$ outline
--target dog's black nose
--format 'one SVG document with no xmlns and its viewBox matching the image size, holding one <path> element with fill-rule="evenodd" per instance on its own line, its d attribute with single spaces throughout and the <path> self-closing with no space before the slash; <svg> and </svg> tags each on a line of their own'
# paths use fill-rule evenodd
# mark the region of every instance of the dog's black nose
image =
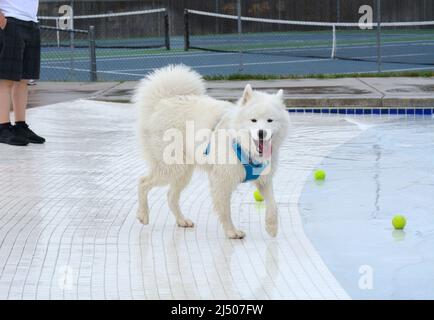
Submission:
<svg viewBox="0 0 434 320">
<path fill-rule="evenodd" d="M 259 139 L 265 139 L 267 136 L 267 131 L 265 130 L 260 129 L 259 131 L 258 129 L 258 135 Z"/>
</svg>

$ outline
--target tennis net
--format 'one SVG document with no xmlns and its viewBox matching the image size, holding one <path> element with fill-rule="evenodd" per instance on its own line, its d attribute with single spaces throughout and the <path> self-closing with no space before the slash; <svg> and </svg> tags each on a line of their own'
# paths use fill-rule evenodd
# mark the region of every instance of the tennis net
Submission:
<svg viewBox="0 0 434 320">
<path fill-rule="evenodd" d="M 41 79 L 53 81 L 97 81 L 96 58 L 94 39 L 94 28 L 92 27 L 87 30 L 67 29 L 69 30 L 48 26 L 41 26 Z M 55 45 L 59 40 L 63 43 L 62 48 Z M 83 49 L 77 49 L 73 44 L 80 44 Z M 65 45 L 69 42 L 69 46 Z"/>
<path fill-rule="evenodd" d="M 242 27 L 239 31 L 237 24 L 239 17 L 235 15 L 230 15 L 186 9 L 184 13 L 184 46 L 185 50 L 193 49 L 220 52 L 241 52 L 245 54 L 268 55 L 281 55 L 285 56 L 368 61 L 377 62 L 380 58 L 383 63 L 394 63 L 430 65 L 434 65 L 434 21 L 410 22 L 381 22 L 379 30 L 377 23 L 366 24 L 301 21 L 265 19 L 244 16 L 240 17 Z M 209 32 L 208 24 L 213 26 L 212 32 Z"/>
<path fill-rule="evenodd" d="M 71 17 L 51 17 L 43 16 L 39 17 L 40 25 L 60 29 L 66 20 L 72 19 L 68 25 L 74 29 L 88 30 L 91 26 L 95 26 L 95 34 L 96 48 L 119 49 L 138 49 L 157 48 L 164 47 L 169 50 L 170 49 L 169 26 L 168 12 L 165 8 L 156 9 L 114 13 L 106 14 L 84 15 L 78 15 Z M 63 33 L 59 31 L 52 43 L 46 45 L 61 47 L 68 47 L 71 45 L 69 37 L 62 37 Z M 78 42 L 74 42 L 74 46 L 78 48 L 87 46 L 87 43 Z"/>
</svg>

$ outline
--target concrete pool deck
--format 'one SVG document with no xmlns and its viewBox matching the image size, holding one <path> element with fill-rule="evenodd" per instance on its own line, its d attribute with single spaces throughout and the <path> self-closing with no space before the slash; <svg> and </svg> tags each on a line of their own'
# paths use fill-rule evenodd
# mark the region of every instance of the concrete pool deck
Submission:
<svg viewBox="0 0 434 320">
<path fill-rule="evenodd" d="M 234 194 L 232 204 L 234 222 L 248 234 L 244 240 L 230 240 L 226 238 L 212 209 L 207 180 L 203 173 L 196 173 L 181 198 L 181 209 L 197 224 L 191 229 L 178 228 L 167 206 L 166 188 L 157 188 L 150 193 L 151 220 L 145 227 L 136 220 L 137 200 L 136 189 L 138 178 L 146 172 L 146 166 L 140 155 L 135 136 L 136 109 L 130 104 L 82 100 L 29 109 L 29 121 L 34 129 L 48 139 L 46 145 L 32 145 L 23 149 L 0 144 L 0 168 L 2 175 L 0 182 L 0 299 L 349 299 L 348 295 L 327 267 L 305 234 L 298 208 L 298 201 L 305 183 L 315 166 L 333 149 L 359 134 L 360 130 L 356 125 L 337 117 L 319 124 L 312 124 L 308 117 L 297 115 L 293 117 L 293 133 L 283 146 L 281 164 L 275 178 L 275 193 L 280 212 L 279 236 L 272 238 L 264 231 L 264 208 L 253 201 L 253 185 L 243 183 Z M 337 120 L 340 128 L 340 135 L 329 138 L 330 126 L 337 125 Z M 320 139 L 324 142 L 319 147 L 316 142 Z"/>
<path fill-rule="evenodd" d="M 275 180 L 275 191 L 279 208 L 280 226 L 277 238 L 269 238 L 264 229 L 264 208 L 253 201 L 253 186 L 242 184 L 234 195 L 232 205 L 235 223 L 248 233 L 246 239 L 240 241 L 226 239 L 211 208 L 206 178 L 200 173 L 195 174 L 190 185 L 182 194 L 182 209 L 197 224 L 193 230 L 178 229 L 167 207 L 165 188 L 157 189 L 150 194 L 151 216 L 150 226 L 142 226 L 135 218 L 137 204 L 136 185 L 138 177 L 144 174 L 146 167 L 139 154 L 134 132 L 136 112 L 131 104 L 119 103 L 128 101 L 135 83 L 40 83 L 31 89 L 31 105 L 41 107 L 29 109 L 29 121 L 34 129 L 48 139 L 46 144 L 19 148 L 0 145 L 0 282 L 0 299 L 350 299 L 349 295 L 323 259 L 304 230 L 300 209 L 300 199 L 303 189 L 313 170 L 334 150 L 362 132 L 361 127 L 339 116 L 321 117 L 321 121 L 315 122 L 311 116 L 299 115 L 292 117 L 293 130 L 283 146 L 279 170 Z M 329 101 L 347 101 L 358 98 L 354 90 L 358 86 L 369 92 L 358 92 L 359 96 L 380 102 L 382 97 L 395 95 L 403 105 L 425 103 L 434 106 L 433 78 L 385 78 L 380 81 L 386 94 L 379 94 L 373 99 L 374 89 L 369 90 L 356 79 L 324 80 L 298 80 L 270 82 L 251 82 L 255 87 L 271 89 L 286 84 L 288 101 L 310 96 L 316 104 L 327 91 Z M 246 82 L 209 82 L 211 95 L 227 99 L 237 98 Z M 329 128 L 340 128 L 337 132 Z"/>
<path fill-rule="evenodd" d="M 390 78 L 357 78 L 323 79 L 272 80 L 262 81 L 211 81 L 207 82 L 209 94 L 217 98 L 229 100 L 234 100 L 238 99 L 242 90 L 246 83 L 251 83 L 254 88 L 273 91 L 279 88 L 284 89 L 287 107 L 368 107 L 372 108 L 391 107 L 434 107 L 434 78 L 412 77 L 392 77 Z M 129 102 L 134 88 L 138 82 L 98 82 L 94 83 L 88 82 L 77 83 L 63 82 L 39 82 L 36 86 L 31 87 L 30 106 L 38 106 L 78 99 L 92 99 L 100 101 L 105 101 L 125 103 Z"/>
</svg>

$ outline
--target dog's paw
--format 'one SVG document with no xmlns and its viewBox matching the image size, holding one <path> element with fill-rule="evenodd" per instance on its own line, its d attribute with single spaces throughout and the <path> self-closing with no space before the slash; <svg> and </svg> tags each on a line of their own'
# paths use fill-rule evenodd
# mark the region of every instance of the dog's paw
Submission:
<svg viewBox="0 0 434 320">
<path fill-rule="evenodd" d="M 137 218 L 141 223 L 145 225 L 149 224 L 149 214 L 145 212 L 139 210 L 137 213 Z"/>
<path fill-rule="evenodd" d="M 276 237 L 278 230 L 278 226 L 277 222 L 273 223 L 266 223 L 266 230 L 268 234 L 272 237 Z"/>
<path fill-rule="evenodd" d="M 194 227 L 194 223 L 191 220 L 187 219 L 183 219 L 181 220 L 177 220 L 177 223 L 179 227 L 187 228 L 191 228 Z"/>
<path fill-rule="evenodd" d="M 268 234 L 272 237 L 276 237 L 278 230 L 278 218 L 277 214 L 273 213 L 268 213 L 265 220 L 265 228 Z"/>
<path fill-rule="evenodd" d="M 227 237 L 231 239 L 242 239 L 244 238 L 246 234 L 243 231 L 234 229 L 234 230 L 226 232 Z"/>
</svg>

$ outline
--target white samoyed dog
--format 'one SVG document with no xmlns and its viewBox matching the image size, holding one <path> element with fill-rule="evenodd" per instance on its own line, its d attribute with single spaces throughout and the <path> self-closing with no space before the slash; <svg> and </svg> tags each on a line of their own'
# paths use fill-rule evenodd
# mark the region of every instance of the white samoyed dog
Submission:
<svg viewBox="0 0 434 320">
<path fill-rule="evenodd" d="M 253 91 L 250 85 L 246 86 L 242 96 L 237 103 L 217 100 L 206 95 L 205 82 L 199 74 L 184 65 L 172 65 L 155 71 L 141 81 L 137 87 L 133 100 L 139 111 L 139 136 L 145 159 L 149 168 L 148 174 L 139 179 L 138 191 L 139 199 L 138 218 L 144 225 L 149 223 L 148 193 L 153 187 L 169 185 L 168 198 L 169 207 L 180 227 L 194 227 L 193 222 L 184 216 L 179 206 L 180 194 L 190 181 L 195 168 L 201 168 L 207 173 L 214 208 L 219 218 L 226 235 L 233 239 L 241 239 L 246 235 L 234 225 L 231 218 L 231 197 L 233 192 L 240 183 L 247 182 L 253 183 L 263 196 L 266 203 L 266 230 L 272 236 L 277 235 L 278 225 L 277 206 L 274 198 L 272 180 L 277 167 L 280 146 L 288 131 L 289 125 L 289 115 L 284 106 L 283 91 L 279 90 L 276 94 Z"/>
</svg>

